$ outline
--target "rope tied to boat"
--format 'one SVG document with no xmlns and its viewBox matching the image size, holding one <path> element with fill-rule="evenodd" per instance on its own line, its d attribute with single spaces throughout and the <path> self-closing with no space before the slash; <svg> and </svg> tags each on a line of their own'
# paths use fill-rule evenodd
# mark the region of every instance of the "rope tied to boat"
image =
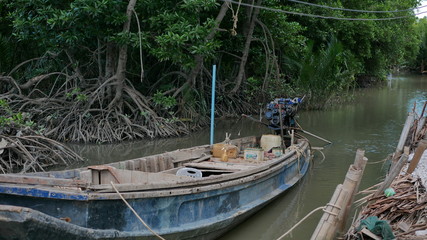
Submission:
<svg viewBox="0 0 427 240">
<path fill-rule="evenodd" d="M 322 210 L 327 213 L 333 215 L 337 216 L 339 214 L 331 212 L 326 210 L 326 209 L 328 206 L 333 207 L 340 209 L 341 209 L 340 207 L 329 203 L 327 205 L 319 207 L 313 210 L 304 217 L 296 224 L 290 229 L 288 231 L 278 238 L 276 239 L 278 240 L 282 239 L 290 233 L 304 221 L 310 216 L 316 212 L 320 210 Z"/>
<path fill-rule="evenodd" d="M 152 233 L 157 237 L 162 240 L 166 240 L 165 239 L 151 229 L 145 222 L 132 207 L 124 198 L 120 192 L 117 189 L 112 181 L 109 183 L 111 184 L 113 188 L 120 197 L 122 200 L 126 205 L 134 214 L 145 227 Z"/>
<path fill-rule="evenodd" d="M 300 160 L 301 156 L 304 157 L 306 157 L 306 155 L 305 151 L 302 150 L 296 145 L 293 144 L 287 148 L 286 149 L 285 151 L 292 152 L 290 151 L 295 151 L 297 157 L 298 169 L 299 173 L 301 173 L 300 164 Z"/>
<path fill-rule="evenodd" d="M 297 156 L 299 159 L 302 155 L 303 157 L 305 153 L 296 145 L 292 145 L 286 148 L 286 150 L 290 151 L 288 152 L 292 151 L 295 151 L 297 155 Z"/>
<path fill-rule="evenodd" d="M 319 164 L 321 164 L 325 161 L 326 157 L 322 150 L 324 150 L 324 148 L 322 147 L 311 147 L 311 150 L 313 150 L 313 155 L 315 151 L 317 151 L 322 155 L 322 159 L 320 160 Z"/>
</svg>

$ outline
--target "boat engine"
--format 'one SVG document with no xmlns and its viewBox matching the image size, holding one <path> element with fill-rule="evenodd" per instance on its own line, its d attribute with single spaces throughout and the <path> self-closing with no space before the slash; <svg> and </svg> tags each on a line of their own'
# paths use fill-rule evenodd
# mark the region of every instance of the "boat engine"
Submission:
<svg viewBox="0 0 427 240">
<path fill-rule="evenodd" d="M 282 119 L 283 128 L 291 128 L 297 126 L 294 118 L 297 112 L 299 104 L 302 102 L 302 98 L 276 98 L 275 100 L 267 104 L 266 108 L 265 117 L 269 122 L 268 127 L 279 132 L 281 127 L 280 118 Z"/>
</svg>

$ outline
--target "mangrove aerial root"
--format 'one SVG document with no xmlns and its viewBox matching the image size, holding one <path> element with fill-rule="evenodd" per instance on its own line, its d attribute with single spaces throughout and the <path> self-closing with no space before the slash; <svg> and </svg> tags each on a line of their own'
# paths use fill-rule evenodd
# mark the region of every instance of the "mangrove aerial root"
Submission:
<svg viewBox="0 0 427 240">
<path fill-rule="evenodd" d="M 83 158 L 76 154 L 69 148 L 58 142 L 40 135 L 16 136 L 8 136 L 0 134 L 0 173 L 11 173 L 18 172 L 20 173 L 45 171 L 47 168 L 55 166 L 67 166 L 76 162 L 84 161 Z"/>
<path fill-rule="evenodd" d="M 209 119 L 206 114 L 209 110 L 208 95 L 200 95 L 195 93 L 196 100 L 185 100 L 169 92 L 157 93 L 152 96 L 146 96 L 139 90 L 135 88 L 131 80 L 127 79 L 120 71 L 112 71 L 104 76 L 99 76 L 95 74 L 81 74 L 81 70 L 75 62 L 72 55 L 66 54 L 71 64 L 61 70 L 44 73 L 31 77 L 17 73 L 25 72 L 25 67 L 36 63 L 49 65 L 54 59 L 58 60 L 65 52 L 61 52 L 52 56 L 48 54 L 42 57 L 28 60 L 18 65 L 6 75 L 0 75 L 0 82 L 5 93 L 0 95 L 0 116 L 5 116 L 3 123 L 0 117 L 0 126 L 14 125 L 27 126 L 44 136 L 62 142 L 86 142 L 107 143 L 158 137 L 167 137 L 184 135 L 207 124 Z M 237 116 L 243 113 L 250 113 L 259 111 L 258 106 L 251 104 L 250 97 L 233 94 L 224 94 L 216 100 L 216 116 Z M 219 86 L 219 92 L 227 93 L 226 86 Z M 14 134 L 5 132 L 0 130 L 0 134 L 14 136 Z M 203 85 L 208 93 L 209 85 Z M 183 84 L 182 89 L 187 87 Z"/>
<path fill-rule="evenodd" d="M 0 112 L 9 115 L 11 119 L 21 113 L 35 123 L 32 127 L 41 132 L 43 136 L 63 142 L 94 142 L 101 143 L 140 139 L 145 138 L 177 136 L 189 133 L 189 128 L 198 128 L 197 124 L 185 123 L 176 118 L 170 116 L 164 117 L 155 112 L 152 105 L 148 99 L 132 87 L 130 83 L 125 84 L 121 99 L 113 105 L 111 91 L 114 79 L 105 81 L 101 84 L 97 81 L 88 81 L 85 89 L 75 87 L 77 79 L 70 75 L 65 82 L 59 85 L 62 80 L 57 79 L 54 84 L 55 86 L 48 95 L 44 95 L 35 85 L 31 92 L 24 94 L 16 80 L 11 77 L 4 77 L 0 76 L 0 80 L 10 83 L 10 91 L 0 97 L 7 102 L 7 107 L 0 106 Z M 64 76 L 57 74 L 59 79 Z"/>
</svg>

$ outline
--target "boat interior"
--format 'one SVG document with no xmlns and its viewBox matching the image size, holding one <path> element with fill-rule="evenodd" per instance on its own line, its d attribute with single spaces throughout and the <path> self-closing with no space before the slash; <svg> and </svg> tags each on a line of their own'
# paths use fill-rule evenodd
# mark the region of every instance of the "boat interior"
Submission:
<svg viewBox="0 0 427 240">
<path fill-rule="evenodd" d="M 260 145 L 260 137 L 247 137 L 242 138 L 229 141 L 231 142 L 211 145 L 206 145 L 173 151 L 151 156 L 143 157 L 109 164 L 92 166 L 70 170 L 21 174 L 12 174 L 0 175 L 0 183 L 22 184 L 67 187 L 78 187 L 84 189 L 100 190 L 106 188 L 112 182 L 116 184 L 132 184 L 145 185 L 176 184 L 186 182 L 193 182 L 201 179 L 214 178 L 238 172 L 242 172 L 257 168 L 261 165 L 265 165 L 268 159 L 274 159 L 280 157 L 276 155 L 265 156 L 264 152 L 258 150 Z M 257 155 L 262 155 L 261 158 L 250 158 Z"/>
</svg>

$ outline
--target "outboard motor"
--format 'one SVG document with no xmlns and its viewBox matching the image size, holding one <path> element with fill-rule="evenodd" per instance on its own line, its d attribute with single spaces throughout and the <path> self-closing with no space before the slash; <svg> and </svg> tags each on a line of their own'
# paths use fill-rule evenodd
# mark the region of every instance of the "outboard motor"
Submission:
<svg viewBox="0 0 427 240">
<path fill-rule="evenodd" d="M 302 98 L 276 98 L 275 100 L 267 104 L 266 108 L 265 117 L 270 123 L 269 123 L 268 127 L 274 130 L 279 134 L 281 126 L 280 119 L 282 119 L 282 124 L 284 129 L 288 128 L 292 128 L 296 127 L 296 123 L 294 118 L 297 112 L 299 104 L 302 102 Z"/>
</svg>

